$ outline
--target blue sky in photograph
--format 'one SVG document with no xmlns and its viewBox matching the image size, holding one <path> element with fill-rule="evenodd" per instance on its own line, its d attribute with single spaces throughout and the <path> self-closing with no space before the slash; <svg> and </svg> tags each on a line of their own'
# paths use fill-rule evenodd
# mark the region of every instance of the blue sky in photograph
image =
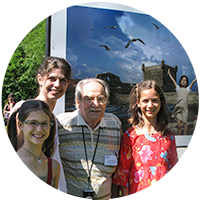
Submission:
<svg viewBox="0 0 200 200">
<path fill-rule="evenodd" d="M 125 83 L 137 83 L 143 81 L 142 62 L 147 66 L 157 65 L 160 64 L 162 59 L 165 61 L 165 64 L 173 67 L 178 66 L 177 82 L 183 74 L 189 78 L 190 83 L 195 77 L 194 69 L 186 52 L 175 36 L 160 22 L 146 14 L 104 9 L 76 6 L 74 6 L 67 8 L 67 59 L 72 66 L 73 78 L 80 79 L 90 77 L 94 77 L 96 74 L 108 72 L 112 73 L 120 77 L 121 81 Z M 131 42 L 127 49 L 125 47 L 129 40 L 135 38 L 140 38 L 145 44 L 139 41 Z M 193 87 L 193 91 L 198 91 L 196 82 Z M 111 49 L 106 51 L 106 48 L 99 45 L 105 45 Z M 153 24 L 157 25 L 159 28 L 158 30 Z"/>
<path fill-rule="evenodd" d="M 6 15 L 6 14 L 10 15 L 15 13 L 15 10 L 19 10 L 21 8 L 24 13 L 25 9 L 28 9 L 29 8 L 28 1 L 1 1 L 1 16 L 2 14 L 4 18 Z"/>
</svg>

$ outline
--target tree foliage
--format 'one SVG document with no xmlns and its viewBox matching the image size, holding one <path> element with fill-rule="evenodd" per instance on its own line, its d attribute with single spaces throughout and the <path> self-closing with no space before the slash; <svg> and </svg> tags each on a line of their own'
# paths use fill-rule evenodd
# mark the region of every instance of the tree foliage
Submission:
<svg viewBox="0 0 200 200">
<path fill-rule="evenodd" d="M 8 94 L 13 93 L 17 101 L 24 99 L 34 98 L 37 94 L 37 90 L 38 86 L 36 80 L 36 76 L 37 70 L 43 60 L 45 56 L 45 51 L 46 21 L 44 20 L 41 22 L 29 32 L 21 42 L 13 54 L 6 71 L 3 84 L 2 93 L 2 105 L 4 105 L 6 101 Z"/>
</svg>

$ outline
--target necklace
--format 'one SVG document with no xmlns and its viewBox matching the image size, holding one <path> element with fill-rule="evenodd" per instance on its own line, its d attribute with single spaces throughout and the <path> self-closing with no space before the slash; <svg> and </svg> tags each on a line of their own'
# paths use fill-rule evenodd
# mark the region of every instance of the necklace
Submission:
<svg viewBox="0 0 200 200">
<path fill-rule="evenodd" d="M 39 163 L 41 163 L 42 162 L 41 157 L 42 156 L 38 157 L 36 156 L 29 151 L 23 147 L 24 150 L 36 158 Z"/>
</svg>

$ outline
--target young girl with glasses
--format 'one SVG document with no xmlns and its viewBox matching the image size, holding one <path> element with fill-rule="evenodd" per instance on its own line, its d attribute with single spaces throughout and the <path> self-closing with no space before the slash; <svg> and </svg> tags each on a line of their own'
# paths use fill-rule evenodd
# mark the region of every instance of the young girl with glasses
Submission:
<svg viewBox="0 0 200 200">
<path fill-rule="evenodd" d="M 122 196 L 135 193 L 144 189 L 161 179 L 167 172 L 171 170 L 178 160 L 177 157 L 175 138 L 171 131 L 167 129 L 168 121 L 165 109 L 165 98 L 161 88 L 154 80 L 149 80 L 138 84 L 132 89 L 131 94 L 130 111 L 131 113 L 130 122 L 133 126 L 123 134 L 120 153 L 118 168 L 113 177 L 113 183 L 120 186 L 122 192 Z"/>
<path fill-rule="evenodd" d="M 51 56 L 47 56 L 44 60 L 39 68 L 36 76 L 39 87 L 39 93 L 35 98 L 35 99 L 43 101 L 49 106 L 51 111 L 53 112 L 55 106 L 58 99 L 62 97 L 65 93 L 67 89 L 70 82 L 71 76 L 71 68 L 69 64 L 66 59 Z M 67 193 L 67 189 L 66 184 L 65 177 L 60 157 L 59 150 L 59 145 L 58 132 L 55 136 L 55 143 L 54 141 L 55 149 L 53 155 L 52 153 L 52 158 L 56 160 L 60 164 L 61 168 L 59 183 L 59 189 L 63 192 Z M 17 138 L 17 143 L 10 138 L 11 142 L 13 145 L 16 151 L 21 148 L 22 142 L 23 144 L 23 135 L 19 134 L 19 132 L 18 131 Z M 16 103 L 14 107 L 11 111 L 11 113 L 18 109 L 18 108 L 26 101 L 22 100 L 17 103 Z"/>
<path fill-rule="evenodd" d="M 17 153 L 25 165 L 37 176 L 43 181 L 57 189 L 58 189 L 58 184 L 60 173 L 60 166 L 57 161 L 50 158 L 54 150 L 54 139 L 56 131 L 55 123 L 55 119 L 48 105 L 42 101 L 38 100 L 28 100 L 23 103 L 19 110 L 12 114 L 8 124 L 8 135 L 13 138 L 13 141 L 17 142 L 17 133 L 16 128 L 23 135 L 24 141 L 22 146 L 17 152 Z"/>
</svg>

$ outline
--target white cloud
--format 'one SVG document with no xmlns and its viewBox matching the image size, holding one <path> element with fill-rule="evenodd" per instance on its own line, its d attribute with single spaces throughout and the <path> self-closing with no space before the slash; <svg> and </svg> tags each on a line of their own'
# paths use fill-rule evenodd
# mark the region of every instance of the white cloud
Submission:
<svg viewBox="0 0 200 200">
<path fill-rule="evenodd" d="M 77 62 L 78 56 L 74 54 L 72 50 L 69 48 L 67 48 L 67 59 L 69 63 L 73 64 L 77 64 Z"/>
<path fill-rule="evenodd" d="M 130 36 L 131 38 L 130 34 L 132 31 L 135 25 L 135 24 L 131 18 L 128 13 L 124 13 L 124 15 L 120 17 L 116 17 L 116 20 L 121 30 L 124 34 L 128 36 L 129 39 L 131 39 Z"/>
<path fill-rule="evenodd" d="M 188 73 L 190 69 L 190 67 L 184 66 L 182 66 L 183 75 L 184 74 L 188 74 Z"/>
</svg>

